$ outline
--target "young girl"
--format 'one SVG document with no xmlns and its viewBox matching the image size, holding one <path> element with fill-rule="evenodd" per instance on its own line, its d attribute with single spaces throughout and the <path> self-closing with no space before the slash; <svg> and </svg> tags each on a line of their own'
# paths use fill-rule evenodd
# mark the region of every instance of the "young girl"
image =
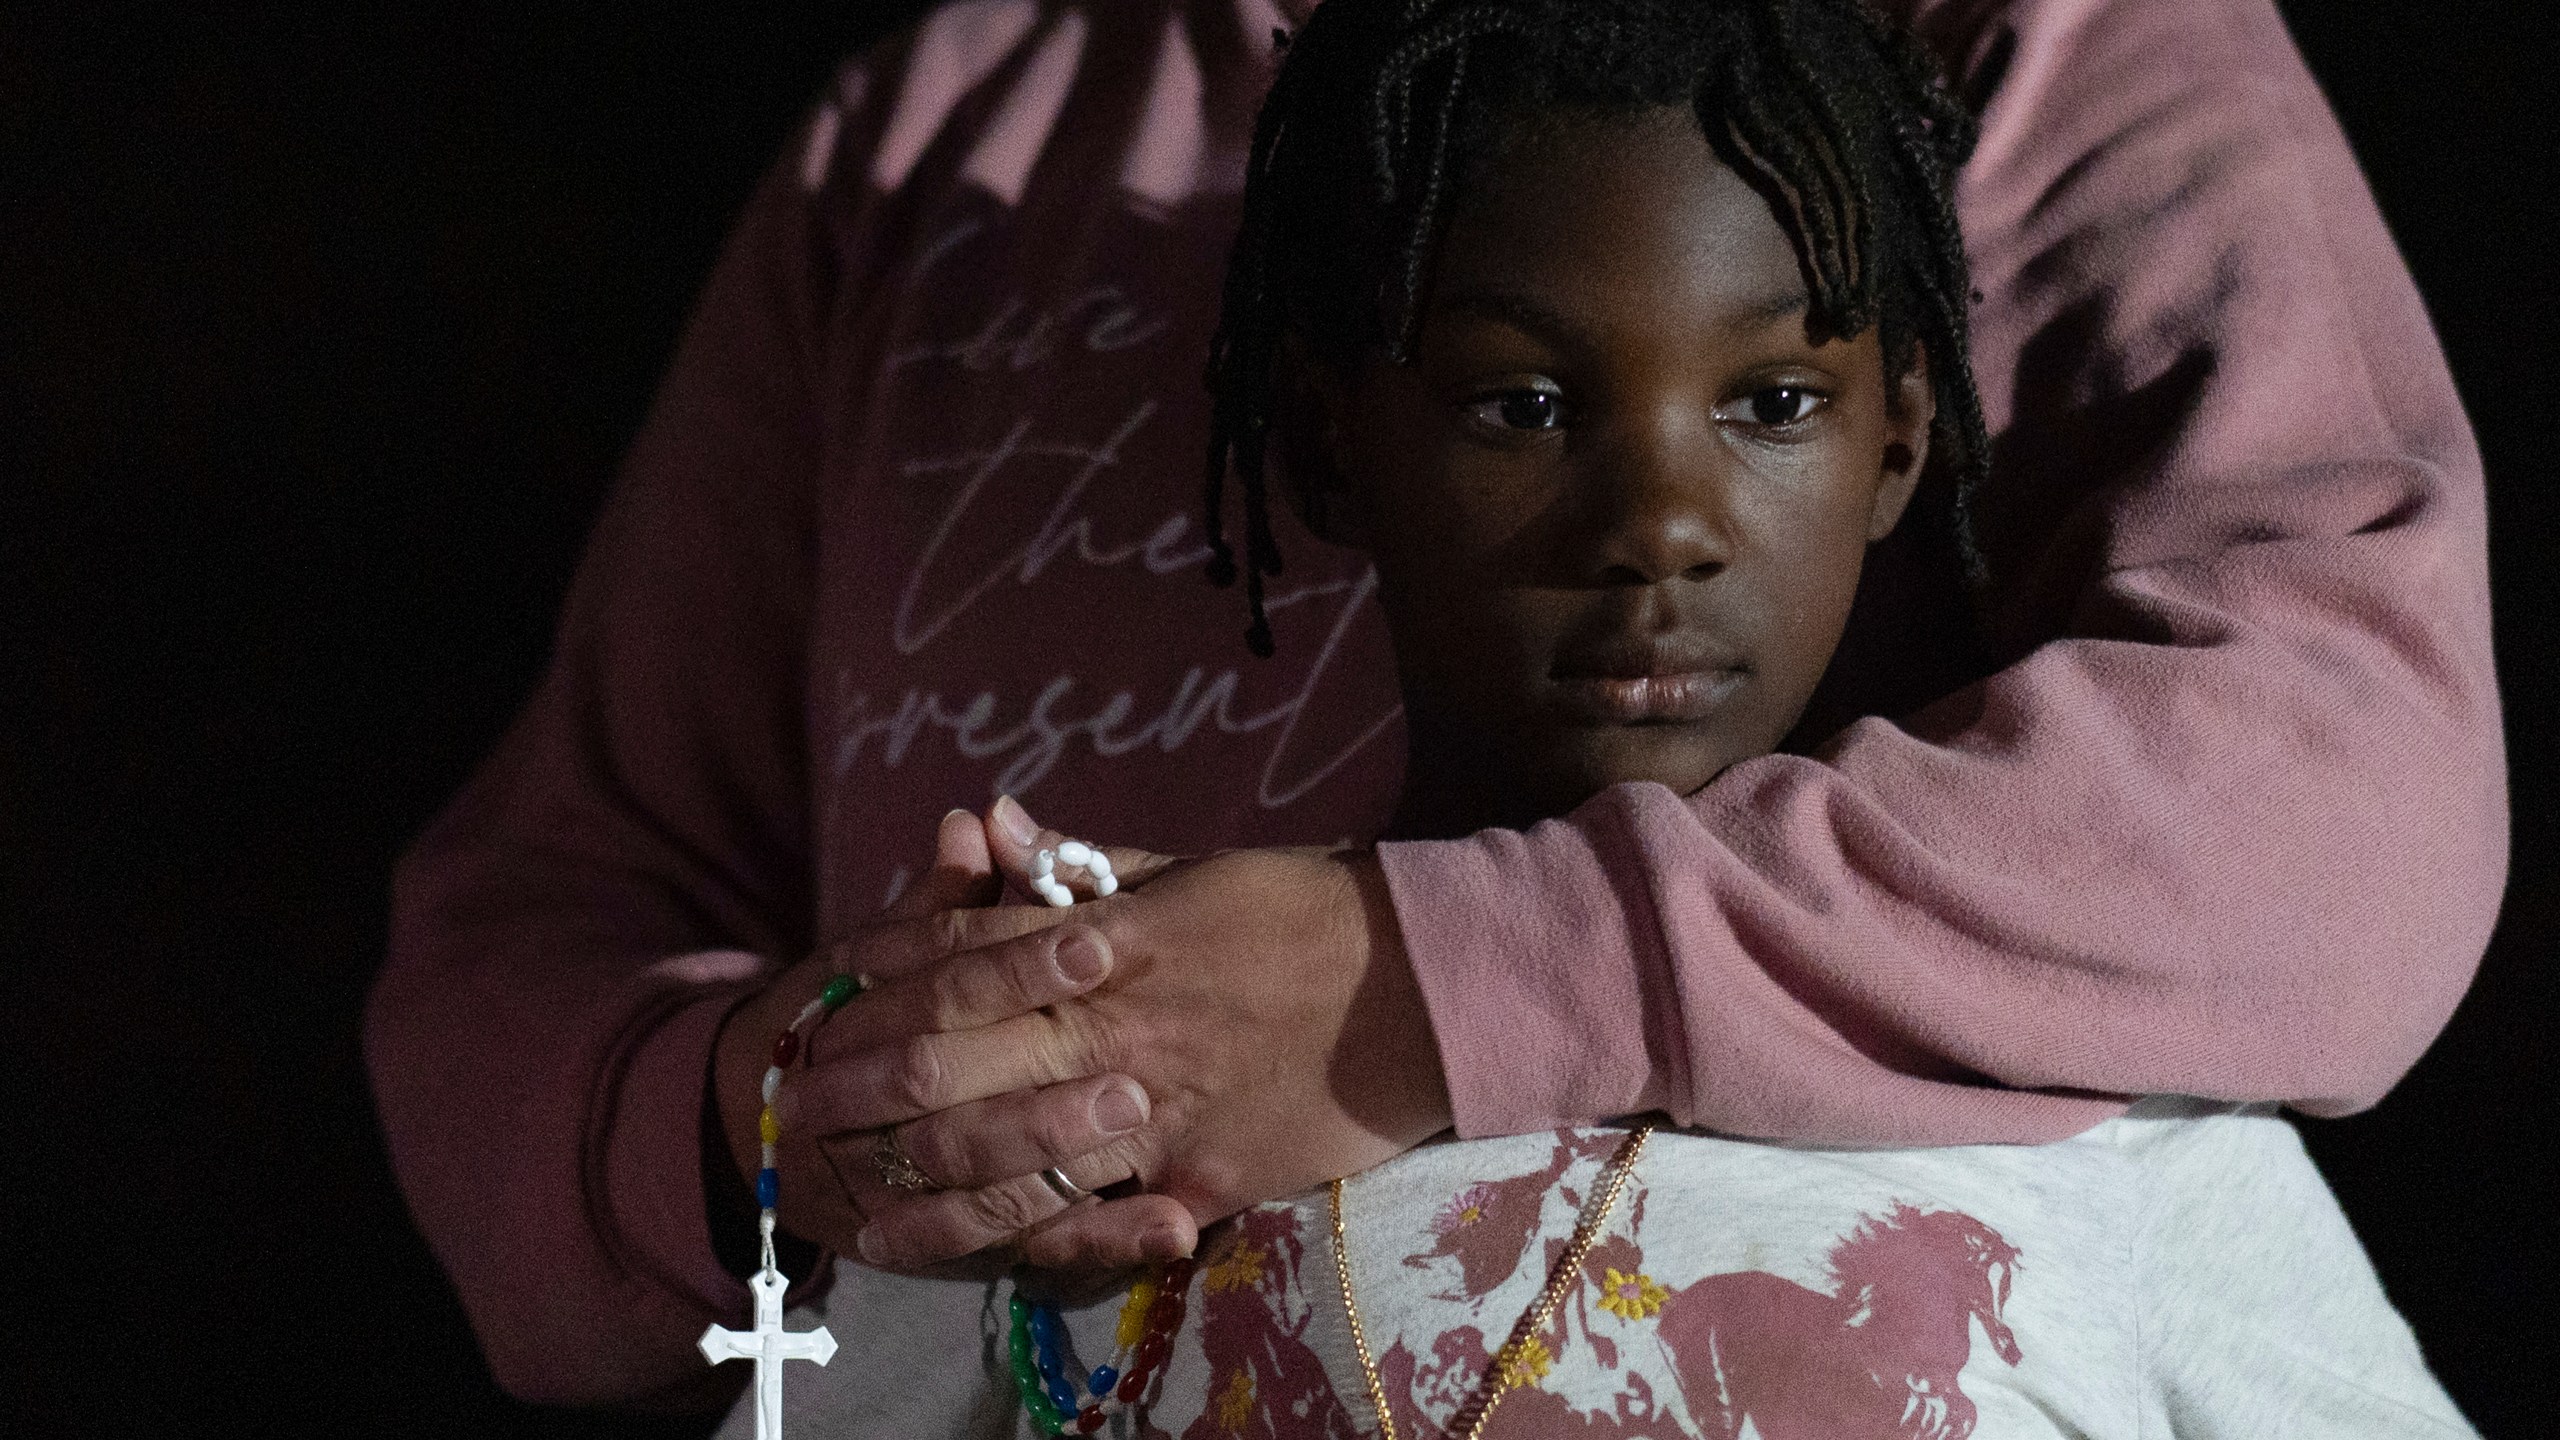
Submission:
<svg viewBox="0 0 2560 1440">
<path fill-rule="evenodd" d="M 1262 121 L 1215 360 L 1214 515 L 1231 451 L 1244 493 L 1244 555 L 1256 648 L 1269 650 L 1259 582 L 1278 568 L 1264 479 L 1271 460 L 1313 527 L 1372 555 L 1398 659 L 1411 745 L 1396 833 L 1424 837 L 1535 823 L 1618 783 L 1696 790 L 1733 762 L 1777 749 L 1805 718 L 1847 618 L 1868 547 L 1900 524 L 1926 526 L 1954 587 L 1978 569 L 1967 504 L 1986 454 L 1964 347 L 1967 278 L 1946 192 L 1969 130 L 1914 51 L 1849 1 L 1416 4 L 1330 0 L 1295 41 Z M 2465 1435 L 2288 1126 L 2266 1110 L 2161 1099 L 2055 1146 L 1859 1152 L 1786 1148 L 1644 1125 L 1428 1145 L 1338 1185 L 1251 1210 L 1208 1235 L 1197 1260 L 1111 1281 L 912 1279 L 844 1265 L 823 1308 L 848 1353 L 790 1378 L 786 1423 L 801 1434 L 1465 1435 L 2068 1436 Z"/>
</svg>

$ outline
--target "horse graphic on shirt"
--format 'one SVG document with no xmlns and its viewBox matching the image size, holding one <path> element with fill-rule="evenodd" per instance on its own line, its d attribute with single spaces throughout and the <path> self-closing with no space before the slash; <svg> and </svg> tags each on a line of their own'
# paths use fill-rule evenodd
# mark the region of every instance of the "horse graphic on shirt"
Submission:
<svg viewBox="0 0 2560 1440">
<path fill-rule="evenodd" d="M 1659 1313 L 1659 1335 L 1673 1354 L 1689 1409 L 1710 1435 L 1732 1440 L 1754 1433 L 1767 1440 L 1965 1440 L 1975 1426 L 1976 1408 L 1957 1383 L 1971 1352 L 1971 1323 L 1980 1321 L 1997 1355 L 2013 1366 L 2022 1358 L 2018 1342 L 2002 1316 L 2020 1252 L 1984 1223 L 1960 1212 L 1928 1211 L 1897 1203 L 1885 1218 L 1868 1217 L 1829 1252 L 1834 1292 L 1827 1295 L 1764 1271 L 1711 1275 L 1669 1297 Z"/>
</svg>

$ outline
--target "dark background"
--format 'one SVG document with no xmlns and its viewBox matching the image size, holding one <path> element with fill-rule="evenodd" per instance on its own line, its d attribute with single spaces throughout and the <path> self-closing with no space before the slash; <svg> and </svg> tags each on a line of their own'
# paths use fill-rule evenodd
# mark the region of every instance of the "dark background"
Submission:
<svg viewBox="0 0 2560 1440">
<path fill-rule="evenodd" d="M 382 946 L 387 865 L 494 739 L 535 678 L 580 541 L 727 224 L 843 52 L 917 8 L 912 3 L 598 9 L 429 2 L 186 16 L 22 3 L 0 12 L 0 870 L 10 1090 L 0 1241 L 0 1428 L 35 1434 L 686 1435 L 701 1424 L 539 1412 L 498 1395 L 388 1176 L 359 1063 L 356 1018 Z M 2286 5 L 2430 301 L 2490 462 L 2499 638 L 2514 753 L 2515 881 L 2481 980 L 2434 1051 L 2379 1111 L 2305 1131 L 2446 1384 L 2490 1436 L 2528 1436 L 2551 1370 L 2553 1288 L 2535 1262 L 2554 1192 L 2532 1181 L 2554 1095 L 2538 1040 L 2559 1012 L 2547 957 L 2560 937 L 2560 779 L 2539 726 L 2555 690 L 2553 312 L 2551 91 L 2521 5 L 2332 0 Z"/>
</svg>

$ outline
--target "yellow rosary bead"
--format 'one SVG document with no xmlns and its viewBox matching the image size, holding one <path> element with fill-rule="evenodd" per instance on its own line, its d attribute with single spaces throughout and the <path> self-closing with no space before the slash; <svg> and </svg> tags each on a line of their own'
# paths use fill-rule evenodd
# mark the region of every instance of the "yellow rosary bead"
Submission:
<svg viewBox="0 0 2560 1440">
<path fill-rule="evenodd" d="M 1137 1346 L 1144 1337 L 1146 1320 L 1158 1290 L 1154 1279 L 1150 1276 L 1139 1280 L 1133 1284 L 1119 1318 L 1115 1338 L 1117 1345 L 1124 1349 Z"/>
<path fill-rule="evenodd" d="M 779 1123 L 771 1107 L 766 1107 L 761 1113 L 759 1121 L 759 1131 L 762 1144 L 769 1145 L 777 1143 L 781 1133 Z"/>
</svg>

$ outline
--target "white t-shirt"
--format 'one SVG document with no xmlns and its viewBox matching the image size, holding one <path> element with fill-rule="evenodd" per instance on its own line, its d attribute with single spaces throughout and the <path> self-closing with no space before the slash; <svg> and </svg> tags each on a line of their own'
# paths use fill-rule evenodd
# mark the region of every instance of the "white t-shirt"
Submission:
<svg viewBox="0 0 2560 1440">
<path fill-rule="evenodd" d="M 1486 1436 L 1528 1436 L 1982 1440 L 2473 1436 L 2435 1379 L 2291 1126 L 2272 1110 L 2161 1098 L 2055 1145 L 1868 1151 L 1788 1147 L 1666 1129 L 1654 1135 L 1530 1362 L 1536 1379 L 1504 1396 Z M 1624 1131 L 1602 1128 L 1426 1145 L 1346 1183 L 1345 1219 L 1354 1295 L 1401 1436 L 1437 1437 L 1538 1290 Z M 1112 1436 L 1370 1436 L 1380 1429 L 1345 1321 L 1324 1190 L 1251 1209 L 1205 1235 L 1183 1325 L 1150 1405 L 1104 1426 Z M 785 1383 L 786 1433 L 807 1437 L 1007 1437 L 1032 1433 L 1008 1379 L 1006 1281 L 912 1280 L 841 1264 L 828 1297 L 789 1324 L 827 1323 L 843 1347 L 826 1369 L 795 1363 Z M 1078 1374 L 1111 1360 L 1121 1289 L 1061 1297 Z M 754 1430 L 742 1405 L 720 1433 L 743 1440 Z"/>
</svg>

